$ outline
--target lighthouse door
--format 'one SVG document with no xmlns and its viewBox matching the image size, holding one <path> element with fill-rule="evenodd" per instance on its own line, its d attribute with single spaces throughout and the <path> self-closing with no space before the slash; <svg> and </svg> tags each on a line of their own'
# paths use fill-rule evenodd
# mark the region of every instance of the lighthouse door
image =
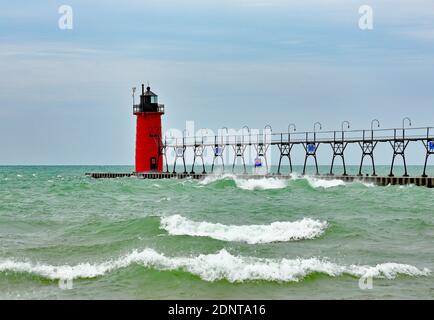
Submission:
<svg viewBox="0 0 434 320">
<path fill-rule="evenodd" d="M 156 171 L 157 169 L 157 162 L 155 157 L 151 157 L 150 160 L 150 170 L 152 171 Z"/>
</svg>

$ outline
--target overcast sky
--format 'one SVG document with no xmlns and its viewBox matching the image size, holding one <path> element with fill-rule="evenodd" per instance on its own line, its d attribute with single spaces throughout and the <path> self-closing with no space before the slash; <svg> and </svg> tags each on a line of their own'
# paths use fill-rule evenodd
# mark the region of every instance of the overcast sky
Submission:
<svg viewBox="0 0 434 320">
<path fill-rule="evenodd" d="M 164 128 L 184 128 L 186 120 L 194 120 L 197 128 L 243 127 L 262 128 L 269 123 L 275 131 L 285 131 L 289 122 L 296 122 L 298 131 L 311 130 L 315 121 L 321 121 L 324 130 L 340 129 L 341 120 L 349 120 L 353 129 L 369 128 L 371 119 L 378 118 L 383 128 L 400 126 L 403 116 L 411 117 L 414 126 L 434 126 L 434 4 L 432 0 L 378 0 L 374 1 L 324 0 L 211 0 L 95 1 L 2 1 L 0 14 L 0 164 L 132 164 L 134 159 L 134 140 L 135 126 L 131 105 L 131 88 L 148 81 L 166 107 L 163 123 Z M 370 31 L 358 29 L 359 7 L 364 4 L 371 5 L 374 11 L 374 29 Z M 73 30 L 62 30 L 58 28 L 59 8 L 63 3 L 73 7 Z M 409 157 L 412 163 L 420 164 L 424 155 L 412 151 Z M 389 163 L 390 158 L 386 153 L 379 162 Z M 358 161 L 359 151 L 354 149 L 353 163 Z"/>
</svg>

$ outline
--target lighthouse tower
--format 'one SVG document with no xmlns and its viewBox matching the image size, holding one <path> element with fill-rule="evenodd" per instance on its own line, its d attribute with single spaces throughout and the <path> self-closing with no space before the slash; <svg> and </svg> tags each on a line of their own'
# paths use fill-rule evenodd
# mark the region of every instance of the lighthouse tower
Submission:
<svg viewBox="0 0 434 320">
<path fill-rule="evenodd" d="M 162 134 L 161 117 L 164 113 L 164 105 L 158 103 L 158 96 L 151 91 L 149 86 L 145 89 L 142 83 L 142 92 L 140 96 L 140 104 L 133 104 L 133 113 L 137 116 L 136 129 L 136 143 L 135 166 L 135 172 L 162 172 L 163 164 L 163 158 L 161 153 L 162 147 Z"/>
</svg>

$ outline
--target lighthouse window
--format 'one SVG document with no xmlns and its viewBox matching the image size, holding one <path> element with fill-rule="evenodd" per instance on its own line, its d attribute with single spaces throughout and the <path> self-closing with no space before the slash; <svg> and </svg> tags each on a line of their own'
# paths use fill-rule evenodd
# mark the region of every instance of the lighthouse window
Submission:
<svg viewBox="0 0 434 320">
<path fill-rule="evenodd" d="M 151 103 L 158 103 L 158 96 L 151 96 Z"/>
</svg>

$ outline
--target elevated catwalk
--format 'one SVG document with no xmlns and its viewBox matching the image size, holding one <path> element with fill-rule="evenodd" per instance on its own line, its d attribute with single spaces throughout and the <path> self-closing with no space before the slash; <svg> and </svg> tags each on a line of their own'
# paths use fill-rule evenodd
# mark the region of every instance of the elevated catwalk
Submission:
<svg viewBox="0 0 434 320">
<path fill-rule="evenodd" d="M 347 182 L 360 181 L 367 183 L 372 183 L 379 186 L 396 185 L 410 185 L 423 186 L 433 188 L 434 186 L 434 177 L 401 177 L 379 176 L 336 175 L 316 175 L 317 178 L 330 180 L 337 179 Z M 143 179 L 203 179 L 208 176 L 213 176 L 213 174 L 191 173 L 86 173 L 86 175 L 96 179 L 135 177 Z M 263 175 L 245 174 L 235 175 L 240 178 L 249 179 L 274 178 L 279 179 L 292 179 L 291 175 L 285 174 L 269 174 Z"/>
</svg>

